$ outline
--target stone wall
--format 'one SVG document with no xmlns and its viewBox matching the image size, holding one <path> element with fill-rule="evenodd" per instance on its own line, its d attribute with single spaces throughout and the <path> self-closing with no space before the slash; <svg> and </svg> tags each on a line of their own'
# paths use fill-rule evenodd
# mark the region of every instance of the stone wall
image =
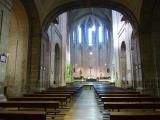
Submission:
<svg viewBox="0 0 160 120">
<path fill-rule="evenodd" d="M 113 65 L 112 78 L 116 83 L 117 86 L 126 87 L 134 87 L 134 80 L 140 79 L 140 76 L 136 78 L 136 75 L 141 73 L 141 71 L 136 71 L 133 67 L 139 63 L 139 61 L 140 60 L 136 59 L 140 57 L 138 53 L 139 49 L 139 47 L 137 44 L 137 38 L 132 39 L 134 31 L 133 32 L 133 28 L 130 23 L 126 16 L 125 16 L 118 12 L 114 11 L 113 12 L 113 26 L 114 52 Z M 132 73 L 137 72 L 134 74 Z M 124 48 L 123 46 L 124 43 Z M 136 87 L 135 88 L 136 90 Z"/>
<path fill-rule="evenodd" d="M 29 27 L 27 15 L 25 9 L 22 4 L 19 0 L 14 0 L 11 13 L 10 22 L 10 28 L 8 39 L 8 48 L 7 46 L 8 57 L 6 74 L 7 86 L 7 92 L 9 96 L 13 95 L 20 95 L 24 92 L 27 75 L 27 65 L 28 45 Z M 16 91 L 16 94 L 15 93 Z"/>
<path fill-rule="evenodd" d="M 10 20 L 11 8 L 12 4 L 10 0 L 1 0 L 0 3 L 0 54 L 3 54 L 8 55 L 7 52 L 8 52 L 7 50 L 8 46 L 7 48 L 8 44 L 8 37 L 10 24 Z M 0 62 L 0 96 L 1 94 L 3 95 L 4 90 L 4 86 L 6 86 L 6 81 L 5 77 L 6 73 L 6 63 Z"/>
</svg>

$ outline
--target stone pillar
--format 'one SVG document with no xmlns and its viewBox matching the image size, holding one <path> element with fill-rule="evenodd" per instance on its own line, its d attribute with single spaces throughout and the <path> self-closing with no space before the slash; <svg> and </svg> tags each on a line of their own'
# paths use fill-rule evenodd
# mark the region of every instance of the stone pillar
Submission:
<svg viewBox="0 0 160 120">
<path fill-rule="evenodd" d="M 142 75 L 141 60 L 140 55 L 139 40 L 139 32 L 137 31 L 133 31 L 131 41 L 132 58 L 132 61 L 133 65 L 132 63 L 133 69 L 133 86 L 136 90 L 141 92 L 143 91 L 142 80 Z"/>
<path fill-rule="evenodd" d="M 152 96 L 155 92 L 154 87 L 155 89 L 155 71 L 153 51 L 152 41 L 151 38 L 150 33 L 147 33 L 143 32 L 142 34 L 141 32 L 140 39 L 140 45 L 142 65 L 142 73 L 143 77 L 142 75 L 143 92 L 148 94 L 152 94 Z"/>
<path fill-rule="evenodd" d="M 40 25 L 40 21 L 37 9 L 36 10 L 36 6 L 34 2 L 35 1 L 29 0 L 21 0 L 23 4 L 26 9 L 29 18 L 30 36 L 28 46 L 29 49 L 28 54 L 28 66 L 27 71 L 28 69 L 27 75 L 26 88 L 28 92 L 30 91 L 39 90 L 40 86 L 40 68 L 41 52 L 41 34 Z"/>
<path fill-rule="evenodd" d="M 142 67 L 142 82 L 144 90 L 144 93 L 148 93 L 149 94 L 158 96 L 159 94 L 159 85 L 158 87 L 159 81 L 159 60 L 159 40 L 160 36 L 159 35 L 160 31 L 159 27 L 160 13 L 159 14 L 160 1 L 158 0 L 153 0 L 151 1 L 144 1 L 141 9 L 140 26 L 140 42 L 139 40 L 140 46 L 141 55 Z"/>
</svg>

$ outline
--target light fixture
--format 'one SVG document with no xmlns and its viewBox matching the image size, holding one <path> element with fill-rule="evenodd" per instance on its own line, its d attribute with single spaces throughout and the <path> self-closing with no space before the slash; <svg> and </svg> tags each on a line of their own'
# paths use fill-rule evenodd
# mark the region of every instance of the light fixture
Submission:
<svg viewBox="0 0 160 120">
<path fill-rule="evenodd" d="M 41 66 L 40 69 L 43 70 L 43 66 Z"/>
<path fill-rule="evenodd" d="M 10 53 L 6 53 L 6 55 L 7 57 L 11 55 Z"/>
<path fill-rule="evenodd" d="M 1 53 L 0 56 L 0 62 L 6 63 L 7 61 L 7 54 L 5 53 Z"/>
<path fill-rule="evenodd" d="M 46 69 L 46 67 L 43 67 L 44 72 Z"/>
<path fill-rule="evenodd" d="M 92 27 L 92 31 L 96 32 L 94 31 L 96 31 L 96 28 L 94 24 Z"/>
<path fill-rule="evenodd" d="M 88 53 L 91 55 L 93 55 L 93 52 Z"/>
</svg>

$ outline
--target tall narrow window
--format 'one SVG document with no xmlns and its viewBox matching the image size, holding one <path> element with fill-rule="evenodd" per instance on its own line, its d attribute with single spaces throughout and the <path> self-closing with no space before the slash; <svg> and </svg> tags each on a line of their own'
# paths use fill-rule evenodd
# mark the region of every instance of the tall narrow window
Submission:
<svg viewBox="0 0 160 120">
<path fill-rule="evenodd" d="M 106 38 L 108 41 L 109 37 L 109 33 L 107 32 L 109 32 L 107 28 L 106 33 Z"/>
<path fill-rule="evenodd" d="M 96 28 L 94 24 L 92 27 L 92 31 L 95 32 L 96 30 Z"/>
<path fill-rule="evenodd" d="M 47 32 L 50 39 L 52 39 L 52 25 L 50 25 L 48 29 L 48 32 Z"/>
<path fill-rule="evenodd" d="M 102 31 L 102 26 L 100 24 L 99 29 L 99 43 L 102 43 L 103 42 L 103 38 L 102 34 L 103 30 Z"/>
<path fill-rule="evenodd" d="M 75 41 L 75 32 L 73 30 L 73 41 Z"/>
<path fill-rule="evenodd" d="M 88 30 L 89 42 L 89 46 L 92 46 L 92 28 L 89 28 Z"/>
<path fill-rule="evenodd" d="M 75 40 L 75 34 L 73 30 L 73 40 Z"/>
<path fill-rule="evenodd" d="M 82 30 L 80 26 L 78 28 L 79 39 L 78 42 L 81 43 L 82 43 Z"/>
<path fill-rule="evenodd" d="M 96 28 L 94 24 L 92 27 L 88 29 L 89 42 L 89 46 L 92 46 L 93 42 L 93 39 L 92 41 L 93 37 L 93 32 L 97 31 L 96 30 Z"/>
</svg>

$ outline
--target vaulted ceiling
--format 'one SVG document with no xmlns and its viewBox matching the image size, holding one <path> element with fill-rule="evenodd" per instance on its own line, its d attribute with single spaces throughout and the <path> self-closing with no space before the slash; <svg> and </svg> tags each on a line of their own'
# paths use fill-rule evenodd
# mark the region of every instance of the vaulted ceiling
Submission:
<svg viewBox="0 0 160 120">
<path fill-rule="evenodd" d="M 59 9 L 60 11 L 57 11 L 58 14 L 65 11 L 65 9 L 69 9 L 67 8 L 65 8 L 65 5 L 71 6 L 72 5 L 76 5 L 76 8 L 81 7 L 87 7 L 91 5 L 92 6 L 100 4 L 98 5 L 102 7 L 104 2 L 106 6 L 107 4 L 109 5 L 105 7 L 110 7 L 114 9 L 119 10 L 118 6 L 119 7 L 122 6 L 126 8 L 132 12 L 132 14 L 136 17 L 137 21 L 139 21 L 140 15 L 141 6 L 143 1 L 144 0 L 34 0 L 36 4 L 39 14 L 41 22 L 42 23 L 43 23 L 45 19 L 51 15 L 55 10 Z M 64 6 L 64 9 L 63 11 L 61 10 L 60 9 L 63 9 Z M 124 12 L 122 11 L 124 10 L 120 11 L 120 12 Z M 91 4 L 93 3 L 94 5 Z"/>
<path fill-rule="evenodd" d="M 68 20 L 70 24 L 69 23 L 69 27 L 71 24 L 71 26 L 75 23 L 79 22 L 80 21 L 85 17 L 89 15 L 93 15 L 100 19 L 101 21 L 101 22 L 105 23 L 106 22 L 111 24 L 112 22 L 111 11 L 108 9 L 100 8 L 96 9 L 98 8 L 85 8 L 81 9 L 77 9 L 69 11 L 68 12 Z"/>
</svg>

